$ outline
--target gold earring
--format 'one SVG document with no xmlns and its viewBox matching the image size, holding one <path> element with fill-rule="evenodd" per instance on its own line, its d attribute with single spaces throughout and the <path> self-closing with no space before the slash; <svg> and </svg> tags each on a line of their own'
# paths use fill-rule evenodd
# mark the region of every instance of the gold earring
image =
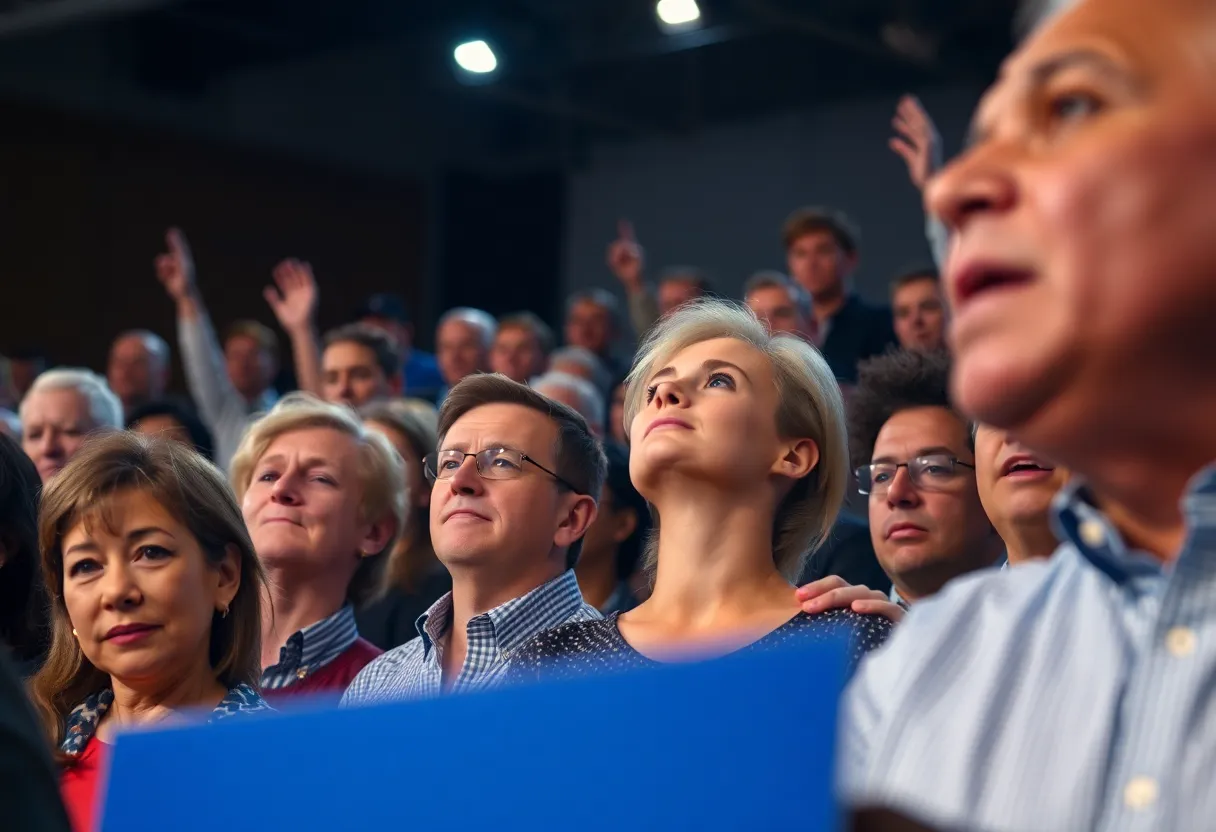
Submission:
<svg viewBox="0 0 1216 832">
<path fill-rule="evenodd" d="M 78 633 L 77 631 L 74 627 L 72 630 L 72 634 L 73 636 L 78 638 Z"/>
</svg>

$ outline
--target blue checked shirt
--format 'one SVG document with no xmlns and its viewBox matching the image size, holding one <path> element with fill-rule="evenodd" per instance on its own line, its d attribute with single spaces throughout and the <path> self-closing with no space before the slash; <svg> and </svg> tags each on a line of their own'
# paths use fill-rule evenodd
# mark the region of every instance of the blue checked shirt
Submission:
<svg viewBox="0 0 1216 832">
<path fill-rule="evenodd" d="M 470 619 L 467 626 L 467 654 L 458 677 L 451 686 L 452 693 L 492 687 L 504 679 L 508 660 L 516 649 L 538 634 L 566 623 L 599 619 L 601 613 L 583 601 L 573 570 L 568 570 L 558 577 L 520 597 Z M 445 636 L 452 623 L 452 600 L 449 592 L 437 601 L 417 622 L 419 637 L 382 655 L 363 669 L 348 688 L 342 700 L 343 705 L 437 696 L 442 693 L 442 652 L 445 646 Z"/>
<path fill-rule="evenodd" d="M 1167 565 L 1129 548 L 1077 485 L 1066 488 L 1057 499 L 1053 514 L 1061 546 L 1050 561 L 966 576 L 914 607 L 887 645 L 864 662 L 845 696 L 840 778 L 844 799 L 855 807 L 883 806 L 936 828 L 997 832 L 1190 832 L 1216 826 L 1216 556 L 1216 464 L 1194 479 L 1182 503 L 1188 535 L 1176 562 Z"/>
<path fill-rule="evenodd" d="M 348 604 L 332 615 L 293 634 L 281 649 L 278 663 L 263 670 L 260 687 L 272 690 L 284 688 L 303 680 L 333 661 L 348 649 L 359 638 L 353 607 Z"/>
</svg>

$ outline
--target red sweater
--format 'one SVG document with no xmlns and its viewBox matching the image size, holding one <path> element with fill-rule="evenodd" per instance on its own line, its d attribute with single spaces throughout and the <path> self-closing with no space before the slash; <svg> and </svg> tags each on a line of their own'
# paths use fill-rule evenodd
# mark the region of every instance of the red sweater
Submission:
<svg viewBox="0 0 1216 832">
<path fill-rule="evenodd" d="M 262 696 L 271 703 L 279 700 L 303 694 L 333 693 L 342 694 L 359 672 L 368 664 L 384 652 L 363 638 L 358 638 L 350 647 L 331 662 L 292 685 L 283 688 L 262 690 Z"/>
<path fill-rule="evenodd" d="M 65 768 L 60 775 L 61 795 L 72 825 L 73 832 L 94 832 L 97 791 L 108 762 L 110 746 L 93 737 L 86 745 L 74 764 Z"/>
</svg>

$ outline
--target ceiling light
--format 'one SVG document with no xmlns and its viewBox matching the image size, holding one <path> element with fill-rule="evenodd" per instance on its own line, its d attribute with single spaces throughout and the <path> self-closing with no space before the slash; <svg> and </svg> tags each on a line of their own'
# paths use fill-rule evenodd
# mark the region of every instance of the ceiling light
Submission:
<svg viewBox="0 0 1216 832">
<path fill-rule="evenodd" d="M 659 0 L 656 6 L 656 12 L 661 22 L 669 26 L 684 26 L 698 21 L 701 15 L 696 0 Z"/>
<path fill-rule="evenodd" d="M 477 40 L 459 44 L 454 51 L 454 57 L 456 62 L 461 68 L 470 73 L 483 74 L 493 72 L 497 66 L 497 59 L 489 45 L 484 40 Z"/>
</svg>

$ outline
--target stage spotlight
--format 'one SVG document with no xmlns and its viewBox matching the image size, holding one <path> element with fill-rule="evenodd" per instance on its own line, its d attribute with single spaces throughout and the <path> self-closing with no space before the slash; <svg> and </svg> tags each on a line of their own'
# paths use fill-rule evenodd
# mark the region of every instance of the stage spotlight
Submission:
<svg viewBox="0 0 1216 832">
<path fill-rule="evenodd" d="M 700 10 L 696 0 L 659 0 L 656 6 L 656 12 L 661 22 L 669 27 L 687 27 L 691 24 L 695 24 L 700 18 Z"/>
<path fill-rule="evenodd" d="M 478 74 L 485 74 L 493 72 L 496 68 L 498 63 L 493 51 L 484 40 L 476 40 L 459 44 L 454 51 L 454 57 L 457 64 L 467 72 Z"/>
</svg>

